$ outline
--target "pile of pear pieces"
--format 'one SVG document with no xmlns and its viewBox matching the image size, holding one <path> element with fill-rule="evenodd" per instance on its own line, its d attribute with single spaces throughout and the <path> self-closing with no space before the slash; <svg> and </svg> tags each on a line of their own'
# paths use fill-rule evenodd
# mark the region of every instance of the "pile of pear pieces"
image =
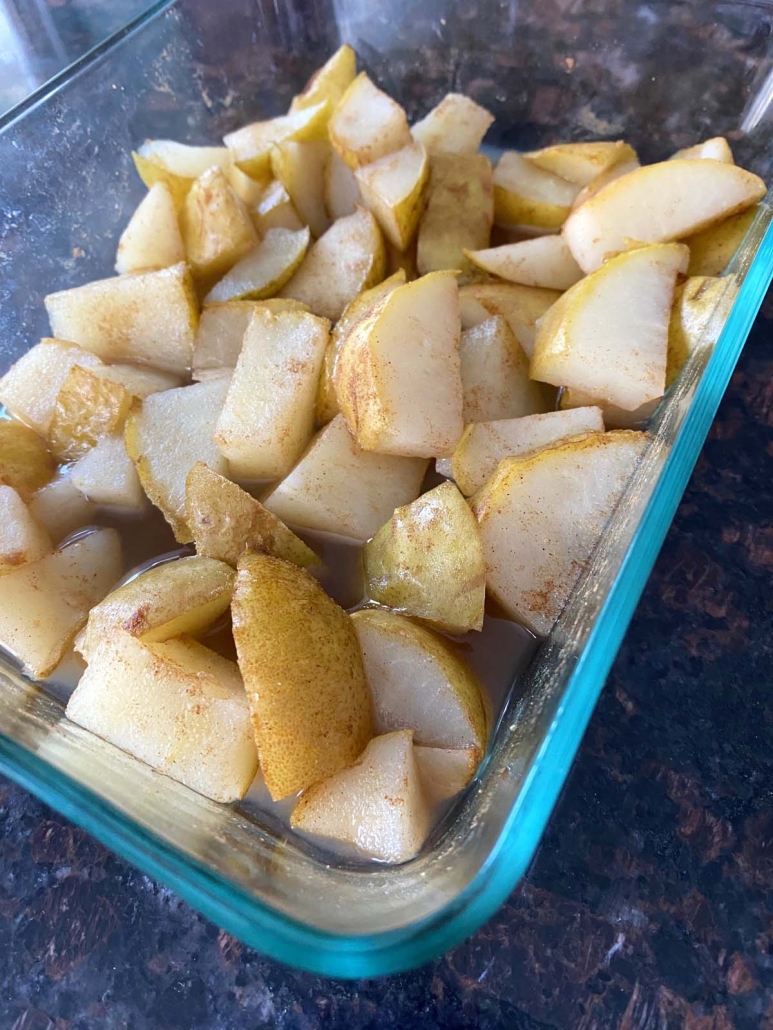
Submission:
<svg viewBox="0 0 773 1030">
<path fill-rule="evenodd" d="M 485 753 L 491 718 L 480 683 L 448 638 L 481 631 L 487 594 L 503 613 L 541 637 L 551 630 L 647 444 L 646 422 L 694 347 L 732 302 L 732 283 L 720 275 L 748 229 L 766 186 L 736 165 L 725 139 L 711 139 L 647 167 L 624 141 L 570 143 L 501 156 L 495 167 L 479 149 L 494 117 L 470 98 L 451 93 L 411 129 L 403 108 L 357 70 L 354 51 L 343 45 L 280 117 L 243 126 L 214 148 L 148 140 L 133 157 L 148 191 L 119 240 L 115 276 L 47 296 L 52 337 L 33 346 L 0 381 L 0 398 L 10 417 L 0 424 L 0 564 L 5 590 L 0 640 L 35 678 L 50 676 L 73 643 L 87 666 L 66 708 L 69 718 L 214 801 L 242 799 L 259 771 L 272 800 L 293 798 L 292 826 L 392 863 L 414 857 L 431 831 L 434 806 L 467 786 Z M 125 581 L 119 536 L 98 522 L 105 510 L 143 514 L 149 501 L 161 510 L 179 542 L 197 551 Z M 349 615 L 319 586 L 314 532 L 342 537 L 362 547 L 365 604 Z M 238 664 L 199 642 L 230 613 Z"/>
</svg>

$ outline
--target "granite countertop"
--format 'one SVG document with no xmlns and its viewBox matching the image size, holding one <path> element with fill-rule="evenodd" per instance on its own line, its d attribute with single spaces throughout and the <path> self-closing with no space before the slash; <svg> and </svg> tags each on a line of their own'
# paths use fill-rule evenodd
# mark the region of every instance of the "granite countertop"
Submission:
<svg viewBox="0 0 773 1030">
<path fill-rule="evenodd" d="M 8 780 L 0 780 L 0 1027 L 16 1030 L 195 1030 L 370 1028 L 505 1028 L 509 1030 L 773 1030 L 773 700 L 771 696 L 773 516 L 773 299 L 769 298 L 755 325 L 532 867 L 503 908 L 467 942 L 420 970 L 380 980 L 346 983 L 288 970 L 242 945 Z M 79 10 L 103 10 L 99 3 L 81 2 Z M 91 30 L 74 34 L 76 48 Z"/>
</svg>

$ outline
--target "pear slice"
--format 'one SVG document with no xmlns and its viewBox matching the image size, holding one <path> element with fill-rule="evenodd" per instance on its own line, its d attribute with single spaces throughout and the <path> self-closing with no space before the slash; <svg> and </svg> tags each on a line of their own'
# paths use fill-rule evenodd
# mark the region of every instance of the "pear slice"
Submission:
<svg viewBox="0 0 773 1030">
<path fill-rule="evenodd" d="M 571 388 L 564 388 L 561 392 L 559 403 L 559 409 L 565 411 L 595 407 L 600 408 L 606 429 L 642 429 L 644 425 L 652 416 L 660 405 L 662 397 L 658 397 L 645 402 L 634 409 L 628 410 L 594 397 L 590 394 L 579 389 Z"/>
<path fill-rule="evenodd" d="M 85 366 L 96 375 L 121 385 L 126 388 L 133 397 L 143 399 L 155 393 L 175 388 L 181 385 L 181 377 L 177 375 L 154 368 L 135 365 L 127 363 L 105 364 L 99 362 L 95 365 Z M 77 365 L 83 365 L 82 361 L 78 360 Z"/>
<path fill-rule="evenodd" d="M 207 304 L 202 310 L 194 344 L 193 363 L 193 379 L 202 380 L 226 374 L 235 367 L 242 348 L 244 335 L 253 313 L 259 306 L 274 313 L 282 311 L 307 311 L 306 306 L 295 300 L 276 298 L 270 298 L 263 301 L 230 301 Z"/>
<path fill-rule="evenodd" d="M 414 124 L 410 132 L 415 140 L 424 145 L 430 154 L 445 153 L 472 155 L 477 152 L 486 133 L 494 121 L 494 115 L 465 95 L 451 92 L 447 94 L 424 118 Z"/>
<path fill-rule="evenodd" d="M 572 212 L 563 229 L 564 236 L 578 264 L 586 273 L 599 268 L 607 255 L 624 249 L 626 238 L 652 243 L 668 241 L 691 235 L 716 222 L 742 211 L 759 201 L 765 195 L 765 184 L 759 177 L 736 166 L 714 160 L 688 160 L 676 159 L 638 168 L 608 185 Z"/>
<path fill-rule="evenodd" d="M 179 209 L 194 181 L 206 171 L 215 166 L 228 173 L 231 168 L 231 155 L 226 147 L 190 146 L 173 140 L 147 140 L 132 155 L 138 174 L 150 191 L 157 182 L 165 185 L 172 196 L 175 206 Z"/>
<path fill-rule="evenodd" d="M 0 485 L 0 576 L 12 571 L 25 564 L 36 561 L 53 551 L 53 544 L 47 531 L 35 518 L 17 492 L 10 486 Z"/>
<path fill-rule="evenodd" d="M 626 160 L 621 161 L 597 175 L 587 186 L 583 187 L 577 195 L 572 205 L 573 210 L 598 193 L 604 187 L 641 166 L 637 156 Z"/>
<path fill-rule="evenodd" d="M 730 146 L 724 137 L 713 137 L 698 144 L 679 150 L 673 154 L 670 160 L 679 159 L 711 159 L 734 164 L 734 160 Z"/>
<path fill-rule="evenodd" d="M 413 143 L 370 164 L 359 167 L 355 174 L 362 201 L 374 214 L 387 240 L 400 250 L 404 250 L 408 247 L 416 232 L 424 201 L 424 195 L 429 176 L 429 160 L 425 149 L 420 143 Z"/>
<path fill-rule="evenodd" d="M 462 333 L 459 349 L 463 390 L 463 420 L 465 424 L 524 416 L 543 412 L 553 406 L 544 387 L 529 378 L 529 361 L 505 318 L 501 316 L 493 316 Z"/>
<path fill-rule="evenodd" d="M 294 469 L 263 499 L 265 507 L 288 524 L 335 534 L 363 542 L 370 538 L 391 515 L 395 508 L 414 500 L 418 495 L 427 465 L 427 460 L 378 454 L 361 450 L 350 435 L 343 417 L 338 415 L 314 437 L 310 446 Z"/>
<path fill-rule="evenodd" d="M 138 206 L 119 240 L 115 268 L 119 274 L 148 269 L 164 268 L 186 260 L 186 252 L 179 226 L 173 197 L 167 185 L 160 181 L 154 184 Z"/>
<path fill-rule="evenodd" d="M 573 257 L 563 237 L 559 235 L 547 235 L 514 243 L 487 249 L 466 252 L 466 256 L 479 268 L 508 281 L 534 287 L 542 287 L 564 291 L 582 279 L 583 274 Z"/>
<path fill-rule="evenodd" d="M 289 311 L 273 313 L 260 307 L 253 314 L 245 334 L 243 346 L 215 429 L 214 440 L 237 476 L 249 479 L 271 479 L 287 474 L 298 459 L 312 436 L 315 395 L 329 336 L 329 326 L 325 320 L 304 312 Z"/>
<path fill-rule="evenodd" d="M 228 803 L 244 797 L 257 771 L 257 754 L 251 728 L 247 697 L 236 665 L 193 640 L 184 638 L 163 643 L 147 644 L 120 630 L 101 642 L 91 656 L 87 667 L 65 709 L 68 718 L 170 777 L 213 800 Z"/>
<path fill-rule="evenodd" d="M 538 380 L 581 390 L 591 396 L 628 410 L 632 410 L 664 394 L 668 339 L 668 326 L 677 273 L 685 271 L 690 255 L 682 244 L 655 244 L 624 252 L 609 260 L 596 272 L 582 280 L 563 295 L 541 321 L 531 363 L 531 375 Z"/>
<path fill-rule="evenodd" d="M 478 519 L 487 568 L 487 589 L 510 615 L 538 635 L 546 635 L 563 608 L 643 452 L 647 434 L 631 431 L 617 431 L 609 433 L 588 433 L 530 455 L 504 459 L 482 489 L 471 498 L 472 509 Z"/>
<path fill-rule="evenodd" d="M 88 500 L 97 505 L 120 508 L 126 513 L 141 513 L 147 505 L 147 499 L 134 465 L 127 452 L 123 434 L 102 436 L 96 444 L 72 465 L 70 475 L 72 483 Z"/>
<path fill-rule="evenodd" d="M 276 294 L 293 276 L 301 264 L 306 254 L 310 239 L 309 228 L 304 228 L 296 231 L 279 228 L 267 230 L 263 240 L 239 261 L 214 285 L 205 298 L 205 304 L 242 300 L 260 300 Z"/>
<path fill-rule="evenodd" d="M 308 226 L 315 237 L 321 236 L 331 224 L 324 203 L 324 173 L 331 151 L 329 143 L 323 140 L 302 142 L 290 141 L 276 144 L 271 151 L 271 167 L 274 177 L 283 184 L 302 222 Z"/>
<path fill-rule="evenodd" d="M 38 523 L 45 527 L 54 542 L 58 544 L 76 530 L 91 524 L 94 518 L 94 506 L 75 486 L 68 474 L 61 474 L 34 493 L 29 501 L 29 510 Z"/>
<path fill-rule="evenodd" d="M 419 852 L 431 828 L 430 810 L 422 792 L 410 731 L 399 731 L 373 738 L 355 764 L 311 787 L 303 795 L 291 815 L 291 824 L 294 828 L 322 837 L 353 845 L 369 856 L 391 863 L 407 862 Z"/>
<path fill-rule="evenodd" d="M 247 207 L 236 194 L 221 169 L 214 167 L 209 169 L 196 180 L 186 196 L 182 212 L 181 225 L 189 264 L 195 279 L 210 282 L 222 277 L 242 256 L 258 244 L 258 235 Z"/>
<path fill-rule="evenodd" d="M 343 44 L 311 77 L 301 93 L 295 96 L 291 104 L 291 111 L 301 110 L 328 101 L 331 112 L 339 102 L 356 75 L 356 53 L 348 44 Z"/>
<path fill-rule="evenodd" d="M 431 271 L 449 269 L 466 270 L 469 264 L 465 257 L 465 250 L 481 249 L 489 245 L 494 209 L 492 168 L 488 158 L 480 154 L 440 154 L 432 156 L 426 208 L 420 220 L 417 242 L 417 269 L 422 275 Z"/>
<path fill-rule="evenodd" d="M 49 433 L 49 442 L 52 452 L 61 460 L 73 460 L 79 458 L 95 445 L 101 436 L 121 431 L 133 399 L 132 395 L 123 384 L 103 377 L 96 372 L 73 365 L 59 391 Z"/>
<path fill-rule="evenodd" d="M 271 797 L 276 800 L 293 794 L 339 771 L 357 758 L 373 734 L 373 710 L 355 630 L 350 618 L 305 571 L 290 563 L 265 555 L 251 554 L 240 559 L 232 603 L 233 634 L 250 706 L 261 769 Z"/>
<path fill-rule="evenodd" d="M 331 150 L 325 167 L 323 188 L 326 211 L 331 219 L 336 220 L 355 213 L 357 206 L 362 206 L 362 200 L 358 183 L 354 173 L 335 150 Z"/>
<path fill-rule="evenodd" d="M 727 267 L 741 245 L 751 225 L 759 212 L 759 206 L 755 205 L 745 211 L 726 219 L 682 240 L 690 248 L 690 260 L 687 271 L 689 276 L 719 276 L 725 273 Z"/>
<path fill-rule="evenodd" d="M 637 159 L 635 151 L 624 141 L 594 141 L 553 145 L 523 155 L 530 161 L 539 167 L 556 175 L 580 187 L 586 187 L 596 178 L 618 164 Z"/>
<path fill-rule="evenodd" d="M 451 483 L 443 483 L 406 506 L 396 509 L 391 518 L 365 547 L 363 554 L 367 592 L 371 599 L 388 607 L 419 617 L 448 632 L 461 633 L 482 628 L 485 596 L 485 567 L 476 521 L 456 486 Z"/>
<path fill-rule="evenodd" d="M 273 181 L 266 188 L 252 215 L 253 222 L 262 238 L 270 229 L 279 228 L 295 231 L 304 228 L 287 191 L 281 182 Z"/>
<path fill-rule="evenodd" d="M 479 755 L 475 748 L 455 749 L 414 746 L 414 755 L 417 766 L 423 794 L 430 804 L 438 804 L 449 799 L 462 791 L 474 777 L 480 760 Z"/>
<path fill-rule="evenodd" d="M 0 607 L 0 644 L 19 659 L 27 673 L 37 678 L 46 677 L 56 668 L 73 638 L 86 619 L 90 610 L 107 592 L 121 575 L 121 551 L 118 533 L 112 529 L 96 529 L 58 550 L 3 576 L 3 588 L 14 602 Z"/>
<path fill-rule="evenodd" d="M 666 385 L 670 386 L 681 370 L 690 354 L 700 342 L 715 343 L 737 293 L 736 283 L 731 278 L 715 278 L 700 276 L 690 278 L 676 288 L 669 329 Z M 709 329 L 713 330 L 711 339 L 706 335 Z"/>
<path fill-rule="evenodd" d="M 197 636 L 216 622 L 229 608 L 236 574 L 227 564 L 205 556 L 189 556 L 155 565 L 121 585 L 92 608 L 86 627 L 76 643 L 77 649 L 88 662 L 102 640 L 110 639 L 118 632 L 124 632 L 137 637 L 146 643 L 164 642 L 183 635 Z"/>
<path fill-rule="evenodd" d="M 525 226 L 537 228 L 544 232 L 553 231 L 562 225 L 570 212 L 572 204 L 579 190 L 579 186 L 537 165 L 519 153 L 508 151 L 502 155 L 493 173 L 494 195 L 494 218 L 497 224 L 508 226 Z"/>
<path fill-rule="evenodd" d="M 229 376 L 153 395 L 140 402 L 135 402 L 127 420 L 125 431 L 126 450 L 134 463 L 146 494 L 163 513 L 181 544 L 191 542 L 192 536 L 185 520 L 185 481 L 190 470 L 197 461 L 203 461 L 216 472 L 227 473 L 227 463 L 213 440 L 213 432 L 230 384 Z"/>
<path fill-rule="evenodd" d="M 311 247 L 301 265 L 279 293 L 281 297 L 296 299 L 306 304 L 316 314 L 334 321 L 340 317 L 347 304 L 363 290 L 371 287 L 383 279 L 386 265 L 386 257 L 382 234 L 373 215 L 361 207 L 353 215 L 337 220 Z"/>
<path fill-rule="evenodd" d="M 326 100 L 273 119 L 249 124 L 225 136 L 224 140 L 237 167 L 251 177 L 259 180 L 269 174 L 271 150 L 276 144 L 293 141 L 321 140 L 325 138 L 326 128 L 331 108 L 330 102 Z"/>
<path fill-rule="evenodd" d="M 312 565 L 318 561 L 316 554 L 272 513 L 240 487 L 199 462 L 193 467 L 186 480 L 186 505 L 187 521 L 193 535 L 197 553 L 235 566 L 244 552 L 248 551 L 269 554 L 304 567 Z"/>
<path fill-rule="evenodd" d="M 485 282 L 463 285 L 459 291 L 460 311 L 463 331 L 472 328 L 493 315 L 501 315 L 506 319 L 527 357 L 531 357 L 536 336 L 536 323 L 561 295 L 558 291 L 507 283 Z"/>
<path fill-rule="evenodd" d="M 350 84 L 334 111 L 328 126 L 330 141 L 345 163 L 352 169 L 375 161 L 410 144 L 412 140 L 404 109 L 385 93 L 375 86 L 366 73 L 362 72 Z"/>
<path fill-rule="evenodd" d="M 450 455 L 462 432 L 462 389 L 459 355 L 459 311 L 456 278 L 453 272 L 434 272 L 392 291 L 369 317 L 352 329 L 341 352 L 335 372 L 335 385 L 339 406 L 360 447 L 386 454 L 421 457 Z"/>
<path fill-rule="evenodd" d="M 54 462 L 43 438 L 34 430 L 14 419 L 0 419 L 0 483 L 11 487 L 18 492 L 23 501 L 28 501 L 35 491 L 43 487 L 52 479 L 55 469 Z"/>
<path fill-rule="evenodd" d="M 486 717 L 480 684 L 466 663 L 452 652 L 446 642 L 430 630 L 401 615 L 377 609 L 360 609 L 351 617 L 356 627 L 375 710 L 376 733 L 385 733 L 401 729 L 413 729 L 416 744 L 435 747 L 473 749 L 478 758 L 482 757 L 487 738 Z"/>
<path fill-rule="evenodd" d="M 569 437 L 583 433 L 605 430 L 600 407 L 589 406 L 537 414 L 517 418 L 475 423 L 467 426 L 452 457 L 450 472 L 463 495 L 470 496 L 483 486 L 496 469 L 502 459 L 524 455 L 544 448 Z"/>
</svg>

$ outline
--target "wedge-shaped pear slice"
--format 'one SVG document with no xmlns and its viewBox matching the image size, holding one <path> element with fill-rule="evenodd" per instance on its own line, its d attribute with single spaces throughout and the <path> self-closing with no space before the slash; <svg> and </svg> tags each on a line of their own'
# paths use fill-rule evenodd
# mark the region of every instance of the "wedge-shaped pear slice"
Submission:
<svg viewBox="0 0 773 1030">
<path fill-rule="evenodd" d="M 38 679 L 49 675 L 59 663 L 73 638 L 85 621 L 91 608 L 102 599 L 121 574 L 121 552 L 118 534 L 114 529 L 98 529 L 78 538 L 63 548 L 3 576 L 3 587 L 14 602 L 0 607 L 0 644 L 20 660 L 26 672 Z"/>
<path fill-rule="evenodd" d="M 331 151 L 330 145 L 326 140 L 301 142 L 290 141 L 274 145 L 271 154 L 271 167 L 274 177 L 283 184 L 302 222 L 308 226 L 315 237 L 321 236 L 331 224 L 324 203 L 324 173 Z"/>
<path fill-rule="evenodd" d="M 487 131 L 494 121 L 494 115 L 465 95 L 457 93 L 448 93 L 424 118 L 414 124 L 411 130 L 414 140 L 424 145 L 430 154 L 445 153 L 472 155 L 476 153 Z"/>
<path fill-rule="evenodd" d="M 575 210 L 567 221 L 562 232 L 580 267 L 587 272 L 598 269 L 608 254 L 623 250 L 626 238 L 652 243 L 673 240 L 693 234 L 756 203 L 765 193 L 765 184 L 759 177 L 736 166 L 714 160 L 690 160 L 676 159 L 639 168 L 609 184 Z"/>
<path fill-rule="evenodd" d="M 553 145 L 524 155 L 530 161 L 539 167 L 581 187 L 587 186 L 600 175 L 624 161 L 637 160 L 636 152 L 624 141 L 596 141 Z"/>
<path fill-rule="evenodd" d="M 181 206 L 194 181 L 206 171 L 214 166 L 221 168 L 225 172 L 229 172 L 231 167 L 231 155 L 227 147 L 192 146 L 169 140 L 147 140 L 132 155 L 137 171 L 145 185 L 151 190 L 158 181 L 168 187 L 177 208 Z"/>
<path fill-rule="evenodd" d="M 366 546 L 363 555 L 367 592 L 371 599 L 388 607 L 419 617 L 448 632 L 461 633 L 482 628 L 485 596 L 485 567 L 476 520 L 455 484 L 443 483 L 406 506 L 396 509 L 393 515 Z"/>
<path fill-rule="evenodd" d="M 350 84 L 334 111 L 328 126 L 330 141 L 345 163 L 353 170 L 361 165 L 368 164 L 411 143 L 411 137 L 405 112 L 399 104 L 373 84 L 366 73 L 362 72 Z"/>
<path fill-rule="evenodd" d="M 759 206 L 755 205 L 745 211 L 726 219 L 682 240 L 690 248 L 690 260 L 687 271 L 690 276 L 721 276 L 737 251 L 759 211 Z"/>
<path fill-rule="evenodd" d="M 674 381 L 692 352 L 701 341 L 713 344 L 717 339 L 737 292 L 737 286 L 731 278 L 714 278 L 701 276 L 689 278 L 675 290 L 669 329 L 666 380 L 667 388 Z"/>
<path fill-rule="evenodd" d="M 566 292 L 546 315 L 540 325 L 531 364 L 531 374 L 536 379 L 581 390 L 593 397 L 632 410 L 664 393 L 668 342 L 668 325 L 677 274 L 686 270 L 689 253 L 684 245 L 672 243 L 646 246 L 620 254 Z"/>
<path fill-rule="evenodd" d="M 202 309 L 194 345 L 192 378 L 202 380 L 228 374 L 235 366 L 241 351 L 245 332 L 254 311 L 259 307 L 275 313 L 283 311 L 308 311 L 307 307 L 300 302 L 289 299 L 271 298 L 261 301 L 231 301 L 208 304 Z"/>
<path fill-rule="evenodd" d="M 348 431 L 343 417 L 338 415 L 314 437 L 310 446 L 294 469 L 264 499 L 264 506 L 288 524 L 335 534 L 364 542 L 371 537 L 391 515 L 395 508 L 414 500 L 418 495 L 427 465 L 424 459 L 398 457 L 367 452 L 358 447 Z"/>
<path fill-rule="evenodd" d="M 147 499 L 133 462 L 127 452 L 123 434 L 102 436 L 94 446 L 75 462 L 70 471 L 70 477 L 73 484 L 86 498 L 96 505 L 120 508 L 125 510 L 139 513 L 146 507 Z"/>
<path fill-rule="evenodd" d="M 277 228 L 282 228 L 295 231 L 302 229 L 303 225 L 283 184 L 277 181 L 272 181 L 264 191 L 252 216 L 253 222 L 261 236 L 265 236 L 270 229 Z"/>
<path fill-rule="evenodd" d="M 466 251 L 466 256 L 479 268 L 508 281 L 534 287 L 540 287 L 558 290 L 566 290 L 580 280 L 583 274 L 573 257 L 563 237 L 559 235 L 547 235 L 519 242 L 477 251 Z"/>
<path fill-rule="evenodd" d="M 443 456 L 451 453 L 462 432 L 462 389 L 459 354 L 459 313 L 457 283 L 453 272 L 435 272 L 393 290 L 368 318 L 354 327 L 342 349 L 335 372 L 336 393 L 340 408 L 360 447 L 380 453 L 420 457 Z"/>
<path fill-rule="evenodd" d="M 519 456 L 540 450 L 566 438 L 586 432 L 605 431 L 601 408 L 590 406 L 530 415 L 525 417 L 476 423 L 467 425 L 451 460 L 450 472 L 459 488 L 465 496 L 470 496 L 483 486 L 504 458 Z"/>
<path fill-rule="evenodd" d="M 316 420 L 321 426 L 332 420 L 339 411 L 334 380 L 337 363 L 342 347 L 352 329 L 370 315 L 382 299 L 399 286 L 406 283 L 405 271 L 400 270 L 381 283 L 361 293 L 350 302 L 333 328 L 326 350 L 323 370 L 318 385 L 315 415 Z"/>
<path fill-rule="evenodd" d="M 291 815 L 291 824 L 294 828 L 322 837 L 353 845 L 365 854 L 389 863 L 400 863 L 410 860 L 419 852 L 430 830 L 431 818 L 428 803 L 423 794 L 410 731 L 399 731 L 380 736 L 372 740 L 355 764 L 306 790 Z"/>
<path fill-rule="evenodd" d="M 372 213 L 360 207 L 354 214 L 336 221 L 312 246 L 297 271 L 278 294 L 285 298 L 293 298 L 306 304 L 316 314 L 334 321 L 340 317 L 347 305 L 363 290 L 372 287 L 385 276 L 386 256 L 382 234 Z"/>
<path fill-rule="evenodd" d="M 459 349 L 463 390 L 463 422 L 468 423 L 518 417 L 543 412 L 553 406 L 549 393 L 538 383 L 529 378 L 529 361 L 504 317 L 493 316 L 463 332 Z"/>
<path fill-rule="evenodd" d="M 435 748 L 414 746 L 414 753 L 423 794 L 430 804 L 436 804 L 449 799 L 462 791 L 473 778 L 479 764 L 479 755 L 475 748 L 459 749 Z"/>
<path fill-rule="evenodd" d="M 328 100 L 331 112 L 341 99 L 346 90 L 356 76 L 356 53 L 348 44 L 344 44 L 312 75 L 302 92 L 295 96 L 291 104 L 291 111 L 301 110 Z"/>
<path fill-rule="evenodd" d="M 487 589 L 511 616 L 539 635 L 546 635 L 562 610 L 643 451 L 647 434 L 631 431 L 581 435 L 529 456 L 504 459 L 488 482 L 470 501 L 479 523 L 487 567 Z"/>
<path fill-rule="evenodd" d="M 132 394 L 121 383 L 101 377 L 98 373 L 78 366 L 72 366 L 59 391 L 49 433 L 49 443 L 53 454 L 61 460 L 73 460 L 80 457 L 96 444 L 100 437 L 121 431 L 133 399 Z"/>
<path fill-rule="evenodd" d="M 334 220 L 342 218 L 355 213 L 357 206 L 363 204 L 358 183 L 354 173 L 335 150 L 331 150 L 326 164 L 323 179 L 323 191 L 326 210 L 330 218 Z"/>
<path fill-rule="evenodd" d="M 308 227 L 296 231 L 279 228 L 269 229 L 261 242 L 232 267 L 220 281 L 216 283 L 205 298 L 205 304 L 241 300 L 258 300 L 270 297 L 277 292 L 292 278 L 304 259 L 310 240 Z"/>
<path fill-rule="evenodd" d="M 591 181 L 587 186 L 583 187 L 577 195 L 572 205 L 573 210 L 598 193 L 604 187 L 641 166 L 637 156 L 627 160 L 623 160 L 602 172 Z"/>
<path fill-rule="evenodd" d="M 17 492 L 10 486 L 0 485 L 0 577 L 24 564 L 36 561 L 53 551 L 53 545 L 47 530 L 35 518 Z"/>
<path fill-rule="evenodd" d="M 240 487 L 199 462 L 193 468 L 187 477 L 186 488 L 187 521 L 192 531 L 197 552 L 235 566 L 244 552 L 266 553 L 306 568 L 318 561 L 316 554 L 272 513 Z"/>
<path fill-rule="evenodd" d="M 57 544 L 74 531 L 91 524 L 94 518 L 94 505 L 76 488 L 68 474 L 61 474 L 34 493 L 29 502 L 30 511 L 39 524 L 45 527 L 51 538 Z"/>
<path fill-rule="evenodd" d="M 565 411 L 585 408 L 591 406 L 600 408 L 606 429 L 642 429 L 655 412 L 661 403 L 662 397 L 655 398 L 642 404 L 633 410 L 624 409 L 601 399 L 595 398 L 587 392 L 573 388 L 564 388 L 561 392 L 559 403 L 560 410 Z"/>
<path fill-rule="evenodd" d="M 251 123 L 225 136 L 224 140 L 237 167 L 253 178 L 260 179 L 269 174 L 271 149 L 277 144 L 282 142 L 316 140 L 324 139 L 331 105 L 327 100 L 270 120 Z"/>
<path fill-rule="evenodd" d="M 711 159 L 734 164 L 734 160 L 731 148 L 724 137 L 713 137 L 698 144 L 678 150 L 670 159 Z"/>
<path fill-rule="evenodd" d="M 125 431 L 126 449 L 135 465 L 145 493 L 162 512 L 174 531 L 176 539 L 181 543 L 191 543 L 192 536 L 185 520 L 185 482 L 190 469 L 200 460 L 215 471 L 223 474 L 227 473 L 227 463 L 213 439 L 213 433 L 230 384 L 230 377 L 226 377 L 152 395 L 140 403 L 136 401 L 127 419 Z"/>
<path fill-rule="evenodd" d="M 221 277 L 242 257 L 258 243 L 258 235 L 247 207 L 236 194 L 221 169 L 215 167 L 209 169 L 195 181 L 185 198 L 181 220 L 183 237 L 189 264 L 194 277 L 205 282 L 211 282 Z"/>
<path fill-rule="evenodd" d="M 329 335 L 329 326 L 326 321 L 308 313 L 291 311 L 273 313 L 265 309 L 256 309 L 245 333 L 243 346 L 216 426 L 214 439 L 236 475 L 250 479 L 272 479 L 287 474 L 299 458 L 312 436 L 315 396 Z"/>
<path fill-rule="evenodd" d="M 180 374 L 185 374 L 190 366 L 193 341 L 198 315 L 198 305 L 190 273 L 186 265 L 181 263 L 170 268 L 110 278 L 48 295 L 45 302 L 53 334 L 60 339 L 73 341 L 107 361 L 132 361 Z"/>
<path fill-rule="evenodd" d="M 54 462 L 44 440 L 36 431 L 16 420 L 7 418 L 0 420 L 0 483 L 11 487 L 18 492 L 23 500 L 28 501 L 34 492 L 47 484 L 54 476 Z"/>
<path fill-rule="evenodd" d="M 167 185 L 159 180 L 150 189 L 138 206 L 119 240 L 115 266 L 116 271 L 120 274 L 143 270 L 168 267 L 186 260 L 186 252 L 179 226 L 173 197 Z"/>
<path fill-rule="evenodd" d="M 360 642 L 368 681 L 373 697 L 377 734 L 402 729 L 413 729 L 416 744 L 435 747 L 473 749 L 478 758 L 482 757 L 487 738 L 486 719 L 480 684 L 466 663 L 452 652 L 446 642 L 430 630 L 401 615 L 377 609 L 361 609 L 352 616 Z"/>
<path fill-rule="evenodd" d="M 494 193 L 494 217 L 497 224 L 509 226 L 525 226 L 537 228 L 545 232 L 553 231 L 562 225 L 570 212 L 572 203 L 579 190 L 579 186 L 537 165 L 519 153 L 508 151 L 502 155 L 493 173 Z"/>
<path fill-rule="evenodd" d="M 372 163 L 358 168 L 355 174 L 363 202 L 376 217 L 388 241 L 400 250 L 406 249 L 415 235 L 422 210 L 425 190 L 429 176 L 429 160 L 425 149 L 420 143 L 413 143 Z"/>
<path fill-rule="evenodd" d="M 248 702 L 237 665 L 187 637 L 149 645 L 120 630 L 105 638 L 90 656 L 88 667 L 65 708 L 68 718 L 168 776 L 215 801 L 228 803 L 244 797 L 257 771 L 257 753 L 252 734 Z"/>
<path fill-rule="evenodd" d="M 355 630 L 350 617 L 322 589 L 316 581 L 295 565 L 267 555 L 251 554 L 240 559 L 232 603 L 233 631 L 241 670 L 249 700 L 262 773 L 273 800 L 289 796 L 339 771 L 357 758 L 373 734 L 373 710 Z"/>
<path fill-rule="evenodd" d="M 492 169 L 488 158 L 480 154 L 436 154 L 432 157 L 426 208 L 420 219 L 417 242 L 417 267 L 420 274 L 443 269 L 466 270 L 469 265 L 464 252 L 489 246 L 494 210 Z"/>
<path fill-rule="evenodd" d="M 76 648 L 88 662 L 102 641 L 113 637 L 118 630 L 139 638 L 146 643 L 164 642 L 184 635 L 197 636 L 214 624 L 229 608 L 236 574 L 229 565 L 205 556 L 189 556 L 156 565 L 118 587 L 92 608 L 85 629 L 76 642 Z"/>
<path fill-rule="evenodd" d="M 506 319 L 527 357 L 531 357 L 536 336 L 536 323 L 559 298 L 560 292 L 508 283 L 485 282 L 464 285 L 459 289 L 460 311 L 463 331 L 469 329 L 494 315 L 501 315 Z"/>
</svg>

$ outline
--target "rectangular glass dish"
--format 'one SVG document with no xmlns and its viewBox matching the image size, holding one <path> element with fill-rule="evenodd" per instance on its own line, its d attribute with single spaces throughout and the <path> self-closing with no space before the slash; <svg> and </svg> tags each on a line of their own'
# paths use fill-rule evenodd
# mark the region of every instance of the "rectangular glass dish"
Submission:
<svg viewBox="0 0 773 1030">
<path fill-rule="evenodd" d="M 214 6 L 203 0 L 159 4 L 0 120 L 0 373 L 49 330 L 42 299 L 47 293 L 111 274 L 118 237 L 143 192 L 129 153 L 146 138 L 170 137 L 190 143 L 218 143 L 223 134 L 250 120 L 282 113 L 310 74 L 343 40 L 356 47 L 362 66 L 416 118 L 451 90 L 467 93 L 496 114 L 492 145 L 523 150 L 566 140 L 625 138 L 649 162 L 709 136 L 727 135 L 739 163 L 770 181 L 772 160 L 770 106 L 773 95 L 773 7 L 748 2 L 585 0 L 547 4 L 499 0 L 429 0 L 418 6 L 399 0 L 383 5 L 357 0 L 237 0 Z M 334 977 L 367 977 L 409 968 L 438 955 L 478 927 L 503 901 L 528 867 L 773 272 L 770 193 L 727 271 L 737 286 L 736 299 L 715 346 L 698 346 L 653 419 L 648 449 L 557 626 L 514 686 L 479 774 L 416 860 L 399 867 L 359 866 L 323 853 L 239 807 L 213 804 L 63 719 L 62 704 L 23 676 L 11 659 L 0 658 L 0 769 L 243 940 L 277 959 Z M 716 340 L 718 321 L 705 335 Z"/>
</svg>

